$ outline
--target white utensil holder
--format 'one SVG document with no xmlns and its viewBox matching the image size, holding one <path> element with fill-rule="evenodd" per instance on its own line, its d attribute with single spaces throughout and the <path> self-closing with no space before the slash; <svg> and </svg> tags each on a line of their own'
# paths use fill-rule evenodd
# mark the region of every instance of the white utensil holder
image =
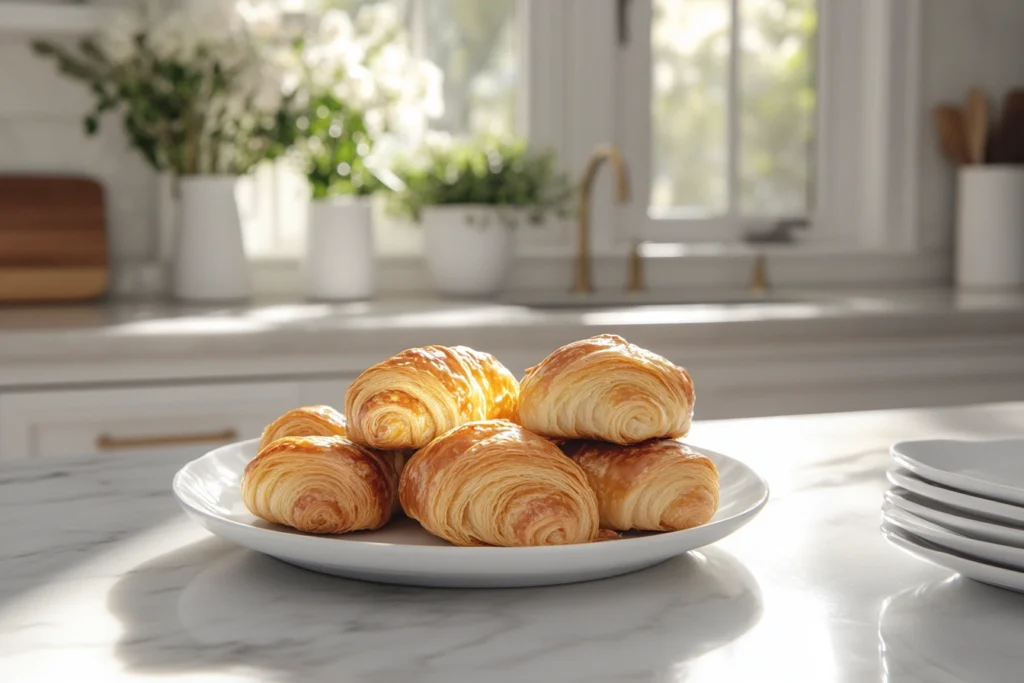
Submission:
<svg viewBox="0 0 1024 683">
<path fill-rule="evenodd" d="M 966 166 L 959 171 L 955 269 L 956 285 L 962 289 L 1012 289 L 1024 286 L 1024 167 L 1010 166 Z"/>
</svg>

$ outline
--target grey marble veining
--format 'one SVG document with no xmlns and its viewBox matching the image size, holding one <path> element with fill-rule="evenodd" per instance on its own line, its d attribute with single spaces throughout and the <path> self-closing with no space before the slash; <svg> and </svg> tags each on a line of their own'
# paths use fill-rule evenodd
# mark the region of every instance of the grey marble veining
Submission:
<svg viewBox="0 0 1024 683">
<path fill-rule="evenodd" d="M 185 452 L 21 463 L 0 467 L 0 681 L 313 681 L 389 683 L 393 681 L 775 681 L 821 683 L 836 681 L 1017 681 L 1024 637 L 1024 596 L 977 584 L 913 559 L 884 543 L 877 529 L 889 443 L 903 438 L 993 438 L 1024 433 L 1024 403 L 954 409 L 882 412 L 698 423 L 693 441 L 746 460 L 769 479 L 774 497 L 759 518 L 724 542 L 643 572 L 609 580 L 549 588 L 501 590 L 416 589 L 369 584 L 313 574 L 223 542 L 185 520 L 168 490 L 173 471 L 199 453 Z"/>
</svg>

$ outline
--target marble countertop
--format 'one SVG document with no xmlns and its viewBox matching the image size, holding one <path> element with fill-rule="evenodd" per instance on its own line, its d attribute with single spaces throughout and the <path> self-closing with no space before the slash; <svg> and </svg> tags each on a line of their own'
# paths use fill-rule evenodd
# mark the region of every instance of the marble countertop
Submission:
<svg viewBox="0 0 1024 683">
<path fill-rule="evenodd" d="M 186 306 L 170 303 L 121 302 L 96 305 L 0 308 L 0 386 L 107 381 L 113 376 L 130 379 L 194 376 L 201 362 L 217 363 L 201 374 L 258 375 L 317 373 L 357 373 L 383 357 L 409 347 L 433 343 L 467 345 L 496 352 L 529 348 L 526 360 L 537 362 L 548 350 L 592 333 L 614 332 L 648 348 L 763 348 L 766 344 L 814 341 L 844 343 L 853 339 L 931 339 L 943 335 L 1024 336 L 1024 293 L 965 294 L 941 290 L 890 292 L 774 292 L 770 301 L 726 304 L 625 305 L 585 308 L 549 308 L 521 304 L 401 299 L 345 304 L 265 301 L 233 306 Z"/>
<path fill-rule="evenodd" d="M 188 522 L 168 491 L 172 473 L 196 451 L 8 464 L 0 468 L 0 679 L 12 683 L 68 680 L 154 682 L 159 681 L 450 682 L 467 681 L 710 681 L 851 682 L 1018 681 L 1024 629 L 1024 596 L 977 584 L 912 558 L 885 543 L 878 530 L 888 445 L 897 440 L 928 437 L 987 438 L 1019 435 L 1024 425 L 1024 403 L 946 409 L 892 411 L 697 423 L 692 441 L 746 460 L 769 480 L 774 496 L 758 519 L 718 544 L 637 574 L 585 584 L 533 589 L 456 590 L 389 587 L 317 575 L 230 545 Z"/>
</svg>

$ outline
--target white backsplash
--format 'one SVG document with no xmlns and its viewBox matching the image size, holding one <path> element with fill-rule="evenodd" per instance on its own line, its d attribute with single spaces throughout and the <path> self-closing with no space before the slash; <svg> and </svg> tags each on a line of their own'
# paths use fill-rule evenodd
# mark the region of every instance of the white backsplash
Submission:
<svg viewBox="0 0 1024 683">
<path fill-rule="evenodd" d="M 91 105 L 91 98 L 84 87 L 59 75 L 53 61 L 39 58 L 31 51 L 29 38 L 0 35 L 0 173 L 61 174 L 89 176 L 101 182 L 105 189 L 111 250 L 115 263 L 149 260 L 155 252 L 155 209 L 156 187 L 155 174 L 129 146 L 116 116 L 105 118 L 98 136 L 85 136 L 82 120 Z"/>
</svg>

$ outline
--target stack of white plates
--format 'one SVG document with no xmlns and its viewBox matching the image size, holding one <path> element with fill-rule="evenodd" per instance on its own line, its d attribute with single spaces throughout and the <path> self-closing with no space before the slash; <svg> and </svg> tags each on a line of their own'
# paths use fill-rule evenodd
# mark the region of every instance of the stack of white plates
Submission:
<svg viewBox="0 0 1024 683">
<path fill-rule="evenodd" d="M 982 582 L 1024 592 L 1024 438 L 1000 441 L 972 442 L 945 440 L 902 442 L 892 445 L 891 454 L 897 466 L 887 473 L 893 487 L 886 492 L 882 513 L 882 532 L 890 542 L 913 555 Z"/>
</svg>

